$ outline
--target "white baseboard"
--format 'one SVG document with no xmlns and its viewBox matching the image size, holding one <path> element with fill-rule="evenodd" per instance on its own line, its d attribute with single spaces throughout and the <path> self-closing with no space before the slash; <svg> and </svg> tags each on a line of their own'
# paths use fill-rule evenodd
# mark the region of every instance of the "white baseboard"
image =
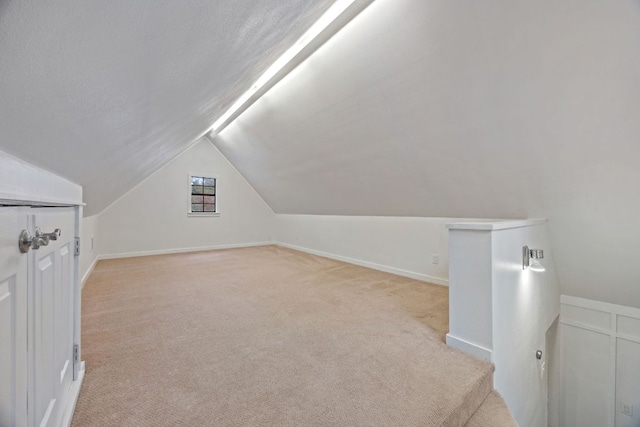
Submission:
<svg viewBox="0 0 640 427">
<path fill-rule="evenodd" d="M 277 243 L 269 241 L 267 242 L 255 242 L 234 244 L 183 248 L 177 248 L 160 250 L 133 252 L 114 254 L 105 254 L 98 257 L 99 260 L 117 259 L 124 258 L 159 255 L 183 253 L 204 251 L 213 250 L 229 249 L 251 247 L 273 245 Z"/>
<path fill-rule="evenodd" d="M 69 396 L 64 410 L 62 419 L 61 426 L 65 427 L 69 427 L 71 424 L 76 405 L 84 377 L 85 373 L 85 366 L 84 362 L 81 362 L 80 369 L 78 372 L 78 376 L 77 380 L 73 381 L 70 387 Z"/>
<path fill-rule="evenodd" d="M 83 289 L 85 284 L 85 283 L 90 275 L 93 271 L 96 265 L 99 260 L 99 256 L 96 256 L 92 263 L 82 278 L 81 283 L 81 289 Z"/>
<path fill-rule="evenodd" d="M 492 350 L 487 349 L 476 344 L 474 344 L 460 338 L 454 336 L 449 333 L 446 336 L 446 343 L 451 347 L 455 348 L 478 358 L 488 361 L 492 362 Z"/>
<path fill-rule="evenodd" d="M 271 243 L 283 247 L 308 253 L 349 263 L 389 273 L 417 280 L 436 284 L 444 286 L 448 286 L 449 282 L 447 279 L 438 278 L 420 273 L 413 272 L 371 262 L 325 252 L 303 247 L 281 242 L 273 242 Z"/>
</svg>

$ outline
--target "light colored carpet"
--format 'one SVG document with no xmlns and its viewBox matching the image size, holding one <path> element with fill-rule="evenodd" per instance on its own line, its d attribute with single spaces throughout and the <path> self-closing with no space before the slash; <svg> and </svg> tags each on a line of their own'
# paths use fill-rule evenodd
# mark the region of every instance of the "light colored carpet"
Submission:
<svg viewBox="0 0 640 427">
<path fill-rule="evenodd" d="M 73 426 L 463 426 L 492 390 L 492 366 L 444 345 L 442 338 L 447 329 L 448 289 L 324 258 L 272 246 L 263 247 L 101 261 L 83 289 L 82 348 L 87 370 L 73 421 Z"/>
<path fill-rule="evenodd" d="M 465 427 L 518 427 L 517 423 L 514 419 L 505 402 L 498 392 L 494 390 L 494 391 L 490 393 L 482 404 L 474 414 Z"/>
</svg>

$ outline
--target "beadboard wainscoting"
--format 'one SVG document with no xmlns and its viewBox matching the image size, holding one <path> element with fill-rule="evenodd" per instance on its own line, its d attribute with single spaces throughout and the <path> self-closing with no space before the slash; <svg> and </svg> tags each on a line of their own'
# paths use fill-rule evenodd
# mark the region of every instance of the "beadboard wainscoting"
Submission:
<svg viewBox="0 0 640 427">
<path fill-rule="evenodd" d="M 600 427 L 604 426 L 627 427 L 640 425 L 640 376 L 638 372 L 640 365 L 640 309 L 563 295 L 561 299 L 561 312 L 560 316 L 561 332 L 561 388 L 559 410 L 559 426 L 570 426 L 574 425 Z"/>
</svg>

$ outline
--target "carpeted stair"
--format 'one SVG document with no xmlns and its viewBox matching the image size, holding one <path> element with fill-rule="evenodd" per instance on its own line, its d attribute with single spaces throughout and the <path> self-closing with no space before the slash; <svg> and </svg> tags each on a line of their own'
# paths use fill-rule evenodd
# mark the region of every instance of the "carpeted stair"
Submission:
<svg viewBox="0 0 640 427">
<path fill-rule="evenodd" d="M 493 390 L 486 398 L 467 423 L 465 427 L 518 427 L 517 423 L 512 416 L 504 401 L 497 391 Z"/>
</svg>

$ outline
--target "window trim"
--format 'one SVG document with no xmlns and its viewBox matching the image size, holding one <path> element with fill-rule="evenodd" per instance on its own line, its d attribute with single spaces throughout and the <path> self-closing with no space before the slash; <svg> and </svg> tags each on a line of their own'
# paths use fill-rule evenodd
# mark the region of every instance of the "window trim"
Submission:
<svg viewBox="0 0 640 427">
<path fill-rule="evenodd" d="M 218 176 L 214 174 L 200 173 L 189 173 L 188 176 L 187 209 L 187 216 L 194 217 L 219 217 L 220 213 L 218 193 L 219 187 L 219 180 Z M 191 187 L 192 177 L 200 177 L 211 178 L 215 179 L 215 202 L 216 212 L 192 212 L 191 209 L 192 205 L 191 200 Z"/>
</svg>

